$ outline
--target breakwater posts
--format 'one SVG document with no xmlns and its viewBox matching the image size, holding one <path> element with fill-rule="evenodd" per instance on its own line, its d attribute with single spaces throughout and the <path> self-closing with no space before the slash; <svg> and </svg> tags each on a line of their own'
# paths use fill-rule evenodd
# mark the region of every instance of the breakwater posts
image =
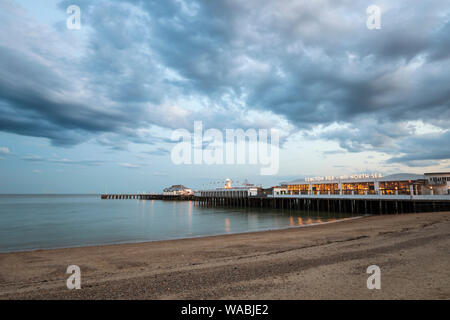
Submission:
<svg viewBox="0 0 450 320">
<path fill-rule="evenodd" d="M 314 212 L 344 213 L 361 214 L 388 214 L 411 213 L 445 211 L 450 211 L 450 198 L 442 200 L 440 199 L 431 200 L 427 199 L 412 199 L 410 196 L 409 199 L 404 199 L 394 196 L 374 199 L 361 197 L 347 198 L 327 198 L 314 196 L 297 198 L 292 197 L 215 197 L 195 197 L 194 200 L 197 206 L 216 206 L 231 207 L 254 208 L 265 208 Z"/>
<path fill-rule="evenodd" d="M 119 200 L 126 199 L 149 200 L 159 200 L 180 201 L 186 201 L 193 200 L 195 196 L 191 195 L 174 195 L 152 194 L 102 194 L 100 199 L 107 200 Z"/>
</svg>

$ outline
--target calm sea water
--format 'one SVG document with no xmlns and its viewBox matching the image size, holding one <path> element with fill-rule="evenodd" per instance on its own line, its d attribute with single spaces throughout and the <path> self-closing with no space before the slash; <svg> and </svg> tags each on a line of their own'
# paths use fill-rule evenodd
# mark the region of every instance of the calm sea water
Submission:
<svg viewBox="0 0 450 320">
<path fill-rule="evenodd" d="M 53 195 L 25 196 L 21 195 L 0 195 L 0 252 L 106 244 L 151 241 L 233 233 L 283 228 L 294 226 L 305 226 L 310 224 L 335 221 L 346 217 L 345 215 L 337 216 L 325 213 L 306 213 L 275 210 L 217 208 L 196 207 L 193 202 L 164 201 L 150 200 L 101 200 L 99 196 L 69 195 L 71 196 Z"/>
</svg>

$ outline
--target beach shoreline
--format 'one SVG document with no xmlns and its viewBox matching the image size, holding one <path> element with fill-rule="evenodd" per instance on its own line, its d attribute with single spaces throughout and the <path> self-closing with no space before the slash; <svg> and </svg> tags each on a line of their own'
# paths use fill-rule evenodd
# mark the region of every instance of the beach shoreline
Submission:
<svg viewBox="0 0 450 320">
<path fill-rule="evenodd" d="M 340 223 L 322 224 L 305 228 L 295 228 L 148 242 L 42 250 L 0 253 L 0 299 L 235 299 L 450 299 L 450 212 L 376 216 L 348 220 Z M 382 290 L 370 290 L 366 288 L 367 267 L 374 264 L 380 266 L 382 274 Z M 82 275 L 81 290 L 67 290 L 66 285 L 68 265 L 79 265 Z"/>
</svg>

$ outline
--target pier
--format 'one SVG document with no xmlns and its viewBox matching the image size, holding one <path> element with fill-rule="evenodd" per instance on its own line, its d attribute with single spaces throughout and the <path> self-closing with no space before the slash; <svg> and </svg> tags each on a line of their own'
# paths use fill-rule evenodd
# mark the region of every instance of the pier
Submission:
<svg viewBox="0 0 450 320">
<path fill-rule="evenodd" d="M 222 197 L 218 196 L 204 197 L 197 197 L 193 200 L 202 206 L 218 206 L 258 208 L 267 208 L 287 210 L 294 210 L 314 212 L 346 213 L 359 214 L 387 214 L 450 211 L 450 197 L 446 196 L 418 196 L 414 197 L 408 196 L 324 196 L 320 195 L 312 196 L 287 196 L 249 197 Z"/>
<path fill-rule="evenodd" d="M 107 200 L 121 200 L 126 199 L 149 200 L 159 200 L 180 201 L 184 201 L 193 200 L 195 197 L 192 195 L 175 195 L 153 194 L 102 194 L 100 199 Z"/>
<path fill-rule="evenodd" d="M 253 197 L 235 197 L 207 196 L 197 197 L 193 200 L 202 206 L 218 206 L 258 208 L 267 208 L 287 210 L 294 210 L 314 212 L 344 213 L 361 214 L 388 214 L 411 213 L 445 211 L 450 211 L 450 196 L 398 196 L 351 195 L 339 196 L 331 195 L 327 196 L 323 195 L 299 195 L 295 196 L 291 195 L 283 195 L 281 196 Z"/>
<path fill-rule="evenodd" d="M 237 192 L 232 194 L 220 194 L 212 193 L 209 195 L 174 195 L 152 194 L 105 194 L 101 195 L 101 199 L 127 199 L 150 200 L 187 201 L 194 201 L 195 205 L 212 207 L 219 206 L 223 207 L 262 208 L 316 212 L 363 214 L 389 214 L 450 211 L 450 196 L 446 195 L 439 196 L 421 195 L 412 196 L 406 195 L 288 195 L 250 196 L 243 192 Z"/>
</svg>

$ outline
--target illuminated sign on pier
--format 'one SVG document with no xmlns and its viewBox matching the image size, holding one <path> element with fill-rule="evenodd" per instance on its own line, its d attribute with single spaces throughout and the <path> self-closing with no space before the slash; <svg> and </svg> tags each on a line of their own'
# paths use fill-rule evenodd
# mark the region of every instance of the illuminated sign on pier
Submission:
<svg viewBox="0 0 450 320">
<path fill-rule="evenodd" d="M 346 175 L 338 176 L 340 177 L 334 176 L 317 177 L 309 178 L 305 178 L 305 181 L 308 182 L 327 181 L 344 180 L 350 180 L 363 179 L 374 178 L 372 179 L 381 178 L 383 174 L 377 173 L 372 173 L 370 174 L 363 174 L 349 175 L 351 176 Z"/>
</svg>

